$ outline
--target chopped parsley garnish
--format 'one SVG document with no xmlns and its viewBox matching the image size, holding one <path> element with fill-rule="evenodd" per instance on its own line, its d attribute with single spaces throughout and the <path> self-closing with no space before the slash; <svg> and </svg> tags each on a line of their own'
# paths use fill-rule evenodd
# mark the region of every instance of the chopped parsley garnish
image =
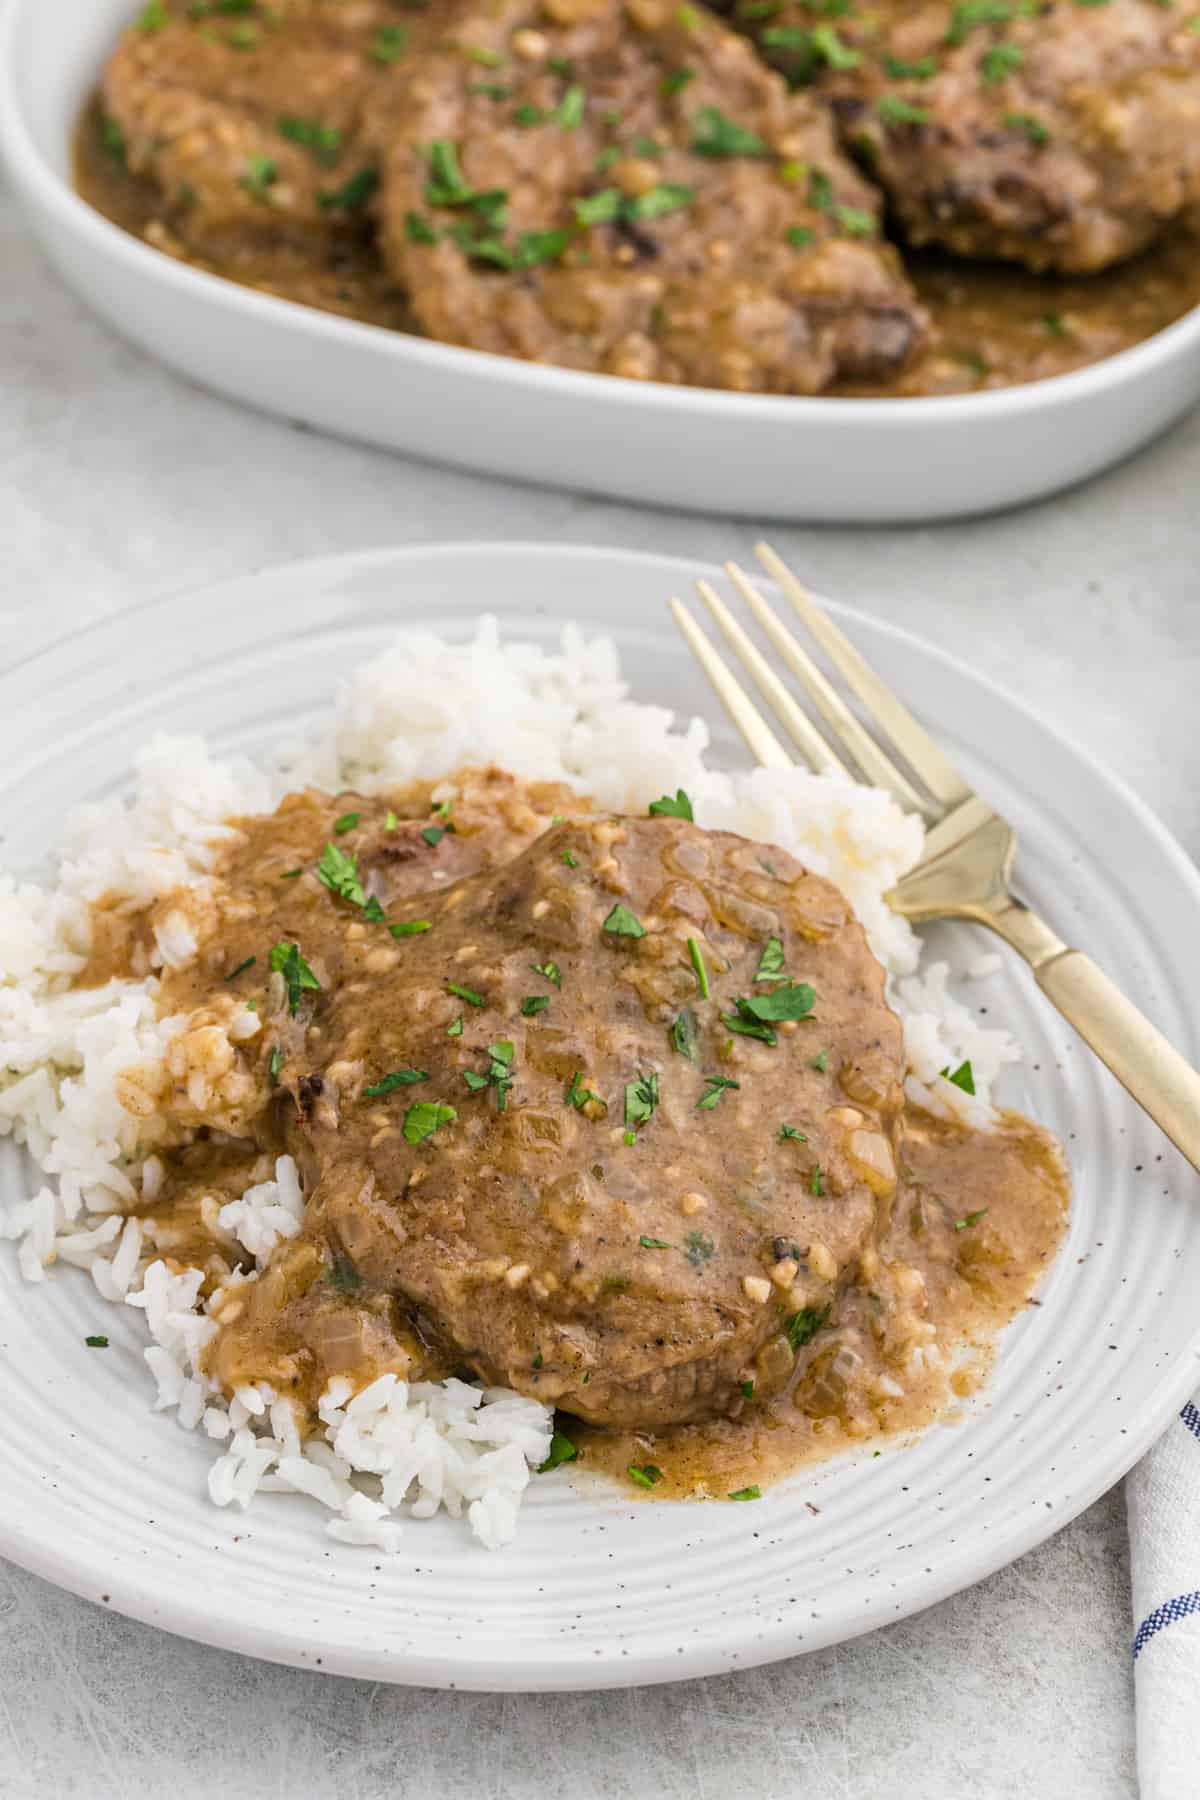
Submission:
<svg viewBox="0 0 1200 1800">
<path fill-rule="evenodd" d="M 697 1230 L 687 1232 L 684 1247 L 684 1252 L 689 1263 L 698 1271 L 703 1269 L 715 1253 L 715 1243 L 711 1236 Z"/>
<path fill-rule="evenodd" d="M 421 830 L 420 835 L 430 847 L 436 848 L 447 834 L 447 828 L 443 826 L 428 826 Z"/>
<path fill-rule="evenodd" d="M 332 191 L 317 193 L 318 206 L 325 211 L 358 209 L 368 202 L 379 187 L 380 177 L 377 168 L 368 166 L 357 172 L 340 188 Z"/>
<path fill-rule="evenodd" d="M 460 47 L 464 55 L 471 61 L 483 67 L 494 68 L 502 67 L 506 59 L 502 53 L 482 46 L 467 45 Z"/>
<path fill-rule="evenodd" d="M 861 61 L 861 54 L 842 43 L 833 25 L 823 24 L 812 29 L 811 40 L 813 51 L 834 70 L 846 70 L 857 67 Z"/>
<path fill-rule="evenodd" d="M 795 248 L 802 248 L 813 242 L 814 234 L 810 228 L 802 226 L 791 226 L 785 233 L 785 238 L 788 244 Z"/>
<path fill-rule="evenodd" d="M 226 982 L 231 982 L 255 964 L 258 959 L 252 954 L 241 962 L 224 978 Z"/>
<path fill-rule="evenodd" d="M 320 983 L 295 943 L 282 941 L 272 947 L 269 957 L 269 965 L 272 971 L 282 973 L 285 982 L 289 1011 L 292 1016 L 296 1015 L 304 991 L 320 991 Z"/>
<path fill-rule="evenodd" d="M 357 857 L 350 853 L 343 851 L 329 842 L 325 847 L 316 871 L 318 880 L 331 892 L 349 903 L 361 908 L 366 907 L 366 895 L 359 877 Z"/>
<path fill-rule="evenodd" d="M 661 816 L 672 817 L 694 822 L 694 814 L 690 798 L 683 789 L 679 787 L 674 798 L 667 794 L 649 804 L 649 816 Z"/>
<path fill-rule="evenodd" d="M 86 1346 L 90 1348 L 109 1348 L 109 1338 L 105 1335 L 98 1334 L 86 1336 L 84 1341 Z"/>
<path fill-rule="evenodd" d="M 484 1008 L 487 1003 L 485 997 L 469 987 L 451 982 L 446 982 L 448 992 L 475 1008 Z"/>
<path fill-rule="evenodd" d="M 1056 337 L 1067 336 L 1067 328 L 1060 314 L 1056 311 L 1052 311 L 1043 315 L 1042 322 L 1049 334 Z"/>
<path fill-rule="evenodd" d="M 910 102 L 899 96 L 887 94 L 883 96 L 878 103 L 877 110 L 878 116 L 885 125 L 892 126 L 908 124 L 923 124 L 928 122 L 931 115 L 927 108 Z"/>
<path fill-rule="evenodd" d="M 303 874 L 303 867 L 297 867 L 283 872 L 279 877 L 280 880 L 290 880 L 298 878 Z"/>
<path fill-rule="evenodd" d="M 407 1110 L 403 1125 L 403 1136 L 408 1143 L 415 1146 L 427 1140 L 441 1127 L 457 1120 L 457 1110 L 452 1106 L 434 1102 L 418 1102 Z"/>
<path fill-rule="evenodd" d="M 635 1131 L 631 1129 L 623 1132 L 623 1141 L 627 1147 L 631 1147 L 635 1145 L 637 1141 L 637 1136 Z"/>
<path fill-rule="evenodd" d="M 740 1384 L 740 1389 L 743 1396 L 748 1399 L 752 1397 L 754 1392 L 754 1383 L 752 1379 L 747 1379 Z"/>
<path fill-rule="evenodd" d="M 514 1044 L 507 1039 L 486 1047 L 489 1060 L 487 1072 L 483 1074 L 469 1070 L 463 1072 L 463 1079 L 470 1092 L 479 1093 L 494 1086 L 497 1098 L 497 1111 L 505 1112 L 508 1092 L 513 1084 L 512 1067 L 514 1055 Z"/>
<path fill-rule="evenodd" d="M 695 130 L 690 147 L 693 153 L 714 159 L 741 156 L 764 158 L 770 155 L 768 146 L 758 134 L 742 127 L 729 119 L 719 108 L 710 105 L 702 107 L 696 115 Z"/>
<path fill-rule="evenodd" d="M 339 836 L 344 835 L 355 828 L 360 821 L 361 816 L 360 812 L 350 812 L 339 817 L 335 822 L 333 828 L 335 835 Z"/>
<path fill-rule="evenodd" d="M 789 1344 L 793 1352 L 797 1352 L 809 1342 L 824 1325 L 829 1316 L 831 1309 L 828 1305 L 822 1309 L 811 1307 L 805 1307 L 796 1312 L 787 1323 L 785 1329 Z"/>
<path fill-rule="evenodd" d="M 698 941 L 694 936 L 687 939 L 687 945 L 689 956 L 698 981 L 701 997 L 707 1000 L 710 996 L 710 987 L 708 974 L 701 949 Z"/>
<path fill-rule="evenodd" d="M 461 1037 L 463 1030 L 463 1018 L 460 1014 L 451 1024 L 448 1028 L 446 1033 L 447 1037 L 454 1038 Z"/>
<path fill-rule="evenodd" d="M 663 216 L 682 209 L 691 203 L 695 195 L 695 189 L 681 184 L 661 183 L 641 194 L 626 201 L 624 208 L 624 217 L 635 220 L 644 220 Z"/>
<path fill-rule="evenodd" d="M 542 1369 L 544 1360 L 541 1352 L 538 1352 L 533 1359 L 531 1367 L 534 1371 L 538 1371 Z"/>
<path fill-rule="evenodd" d="M 823 1197 L 824 1192 L 821 1167 L 818 1163 L 813 1169 L 810 1180 L 810 1192 L 817 1197 Z"/>
<path fill-rule="evenodd" d="M 667 73 L 661 78 L 659 86 L 660 95 L 664 98 L 671 98 L 682 90 L 695 76 L 695 70 L 689 67 L 684 66 Z"/>
<path fill-rule="evenodd" d="M 560 989 L 562 985 L 562 974 L 559 965 L 552 960 L 540 965 L 533 965 L 534 971 Z"/>
<path fill-rule="evenodd" d="M 532 995 L 524 998 L 521 1005 L 521 1014 L 525 1017 L 532 1017 L 547 1010 L 550 1004 L 549 997 L 542 995 Z"/>
<path fill-rule="evenodd" d="M 1045 124 L 1034 115 L 1024 112 L 1009 112 L 1004 115 L 1003 122 L 1007 128 L 1023 133 L 1034 147 L 1042 147 L 1049 141 L 1050 133 Z"/>
<path fill-rule="evenodd" d="M 324 165 L 329 166 L 336 162 L 341 147 L 341 134 L 337 129 L 323 125 L 318 119 L 286 116 L 278 120 L 277 127 L 279 134 L 286 140 L 311 151 L 314 159 Z"/>
<path fill-rule="evenodd" d="M 104 150 L 118 162 L 124 163 L 126 152 L 126 140 L 124 132 L 118 121 L 106 114 L 101 120 L 99 126 L 100 141 Z"/>
<path fill-rule="evenodd" d="M 927 55 L 914 61 L 908 61 L 890 54 L 884 54 L 883 61 L 885 72 L 890 78 L 898 80 L 926 80 L 932 78 L 937 72 L 938 65 L 935 56 Z"/>
<path fill-rule="evenodd" d="M 350 1258 L 343 1253 L 336 1253 L 332 1263 L 325 1272 L 324 1278 L 327 1284 L 342 1293 L 352 1292 L 362 1287 L 362 1277 Z"/>
<path fill-rule="evenodd" d="M 545 1461 L 537 1468 L 539 1473 L 549 1472 L 577 1458 L 578 1452 L 576 1445 L 563 1433 L 556 1430 L 552 1436 L 549 1453 Z"/>
<path fill-rule="evenodd" d="M 269 1077 L 272 1085 L 277 1085 L 283 1061 L 283 1053 L 281 1047 L 277 1045 L 272 1051 L 268 1066 Z"/>
<path fill-rule="evenodd" d="M 718 1076 L 705 1077 L 706 1091 L 696 1106 L 696 1110 L 712 1110 L 716 1108 L 724 1092 L 728 1089 L 739 1089 L 741 1084 L 737 1080 Z"/>
<path fill-rule="evenodd" d="M 397 25 L 381 27 L 378 31 L 369 52 L 372 60 L 382 65 L 387 66 L 397 62 L 406 52 L 408 34 L 405 27 Z"/>
<path fill-rule="evenodd" d="M 389 809 L 385 817 L 384 828 L 386 832 L 392 832 L 397 829 L 399 821 L 395 812 Z"/>
<path fill-rule="evenodd" d="M 810 1060 L 810 1067 L 821 1074 L 827 1072 L 829 1065 L 829 1054 L 827 1050 L 822 1050 Z"/>
<path fill-rule="evenodd" d="M 761 1488 L 757 1485 L 750 1485 L 731 1492 L 728 1496 L 729 1500 L 737 1502 L 746 1502 L 761 1499 Z"/>
<path fill-rule="evenodd" d="M 607 1109 L 607 1104 L 593 1091 L 581 1086 L 583 1078 L 582 1071 L 575 1071 L 564 1097 L 564 1103 L 580 1111 L 589 1102 L 593 1101 Z"/>
<path fill-rule="evenodd" d="M 629 1478 L 641 1487 L 649 1489 L 654 1487 L 663 1477 L 661 1469 L 651 1463 L 644 1465 L 629 1465 L 627 1472 Z"/>
<path fill-rule="evenodd" d="M 961 1231 L 971 1228 L 980 1222 L 988 1214 L 989 1208 L 984 1208 L 969 1213 L 955 1223 L 955 1231 Z"/>
<path fill-rule="evenodd" d="M 833 185 L 828 175 L 822 169 L 814 168 L 809 171 L 808 186 L 808 202 L 816 210 L 827 213 L 833 212 Z"/>
<path fill-rule="evenodd" d="M 627 1128 L 639 1128 L 649 1121 L 659 1104 L 658 1074 L 651 1072 L 624 1086 L 624 1121 Z"/>
<path fill-rule="evenodd" d="M 874 235 L 877 229 L 877 222 L 872 214 L 862 209 L 845 205 L 839 205 L 834 208 L 834 215 L 839 225 L 849 236 L 861 237 Z"/>
<path fill-rule="evenodd" d="M 1007 23 L 1013 15 L 1015 8 L 1012 0 L 961 0 L 960 4 L 956 6 L 945 41 L 952 45 L 962 44 L 973 30 L 982 25 Z"/>
<path fill-rule="evenodd" d="M 632 912 L 621 903 L 616 903 L 603 922 L 603 930 L 613 935 L 637 939 L 646 936 L 645 928 Z"/>
<path fill-rule="evenodd" d="M 1022 65 L 1024 59 L 1021 47 L 1013 43 L 1001 43 L 987 49 L 980 63 L 981 80 L 986 85 L 994 85 L 1004 80 Z"/>
<path fill-rule="evenodd" d="M 240 181 L 241 187 L 255 198 L 265 201 L 269 200 L 269 191 L 278 179 L 278 163 L 273 159 L 260 153 L 251 153 L 247 158 L 244 172 Z"/>
<path fill-rule="evenodd" d="M 564 850 L 561 859 L 564 865 L 573 869 L 579 866 L 578 860 L 570 850 Z"/>
<path fill-rule="evenodd" d="M 391 935 L 397 939 L 409 936 L 422 934 L 432 928 L 431 921 L 418 919 L 418 920 L 403 921 L 392 924 L 388 928 Z"/>
<path fill-rule="evenodd" d="M 683 1008 L 671 1028 L 671 1043 L 676 1052 L 695 1062 L 698 1038 L 698 1027 L 694 1012 L 689 1008 Z"/>
<path fill-rule="evenodd" d="M 373 1098 L 386 1095 L 401 1087 L 415 1084 L 429 1079 L 428 1072 L 412 1068 L 408 1068 L 387 1073 L 378 1083 L 363 1090 L 365 1097 Z"/>
<path fill-rule="evenodd" d="M 779 1128 L 778 1137 L 779 1142 L 794 1141 L 805 1143 L 809 1141 L 807 1136 L 791 1125 L 785 1124 Z"/>
<path fill-rule="evenodd" d="M 573 208 L 576 220 L 580 225 L 589 226 L 613 221 L 619 217 L 626 200 L 618 188 L 608 188 L 575 201 Z"/>
<path fill-rule="evenodd" d="M 762 950 L 753 980 L 757 982 L 775 979 L 785 974 L 785 961 L 782 943 L 778 937 L 771 936 Z"/>
<path fill-rule="evenodd" d="M 650 1249 L 672 1249 L 676 1247 L 666 1241 L 657 1239 L 644 1234 L 639 1237 L 639 1247 Z"/>
<path fill-rule="evenodd" d="M 773 1045 L 778 1039 L 771 1027 L 774 1022 L 800 1020 L 809 1017 L 815 1002 L 815 990 L 808 983 L 788 981 L 764 995 L 740 996 L 735 1001 L 736 1015 L 725 1016 L 723 1021 L 731 1030 Z"/>
<path fill-rule="evenodd" d="M 965 1060 L 952 1073 L 948 1065 L 940 1071 L 940 1076 L 970 1096 L 975 1096 L 976 1092 L 972 1066 L 969 1060 Z"/>
<path fill-rule="evenodd" d="M 163 0 L 149 0 L 137 17 L 135 23 L 136 29 L 146 33 L 156 32 L 166 27 L 170 22 L 170 14 Z"/>
</svg>

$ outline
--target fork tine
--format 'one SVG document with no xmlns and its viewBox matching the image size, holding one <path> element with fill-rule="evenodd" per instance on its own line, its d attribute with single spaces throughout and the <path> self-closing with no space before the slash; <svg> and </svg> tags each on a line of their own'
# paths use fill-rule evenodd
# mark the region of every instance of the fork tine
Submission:
<svg viewBox="0 0 1200 1800">
<path fill-rule="evenodd" d="M 707 580 L 700 579 L 694 585 L 721 629 L 726 639 L 812 768 L 817 772 L 837 771 L 847 773 L 843 764 L 792 697 Z"/>
<path fill-rule="evenodd" d="M 793 760 L 762 717 L 739 682 L 729 673 L 719 655 L 678 598 L 672 598 L 670 605 L 676 623 L 734 724 L 757 762 L 764 767 L 784 768 L 793 766 Z"/>
<path fill-rule="evenodd" d="M 769 575 L 779 584 L 808 628 L 875 721 L 946 810 L 970 798 L 974 791 L 925 731 L 816 602 L 774 550 L 764 542 L 756 545 L 756 554 Z"/>
<path fill-rule="evenodd" d="M 941 811 L 932 807 L 868 734 L 840 696 L 743 570 L 731 561 L 725 565 L 728 575 L 790 670 L 804 686 L 824 718 L 855 761 L 870 784 L 890 790 L 904 808 L 929 815 Z"/>
</svg>

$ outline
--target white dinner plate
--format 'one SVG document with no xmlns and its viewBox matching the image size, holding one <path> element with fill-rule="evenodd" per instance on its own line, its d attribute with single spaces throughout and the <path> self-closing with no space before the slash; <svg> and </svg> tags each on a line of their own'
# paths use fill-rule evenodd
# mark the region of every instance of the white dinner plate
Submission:
<svg viewBox="0 0 1200 1800">
<path fill-rule="evenodd" d="M 1069 1148 L 1076 1190 L 1069 1235 L 1039 1297 L 1005 1336 L 995 1378 L 965 1416 L 919 1439 L 798 1473 L 753 1505 L 638 1503 L 616 1488 L 563 1471 L 533 1481 L 514 1546 L 488 1554 L 447 1518 L 406 1525 L 396 1557 L 330 1543 L 308 1503 L 264 1494 L 246 1514 L 214 1510 L 204 1493 L 211 1446 L 150 1409 L 138 1314 L 102 1305 L 85 1276 L 65 1269 L 37 1288 L 23 1285 L 10 1247 L 0 1252 L 0 1553 L 92 1599 L 181 1634 L 279 1660 L 388 1681 L 494 1689 L 556 1689 L 648 1682 L 738 1668 L 826 1645 L 914 1611 L 977 1579 L 1049 1536 L 1123 1474 L 1197 1382 L 1200 1183 L 1010 961 L 1003 975 L 964 991 L 1020 1037 L 1027 1059 L 1004 1097 L 1054 1128 Z M 454 640 L 470 633 L 484 593 L 506 632 L 554 644 L 565 617 L 616 636 L 635 696 L 712 718 L 721 761 L 745 761 L 671 626 L 664 601 L 701 570 L 639 553 L 506 544 L 375 552 L 278 568 L 135 611 L 78 635 L 0 678 L 0 816 L 8 865 L 52 849 L 67 806 L 124 785 L 133 753 L 157 729 L 204 731 L 222 751 L 258 749 L 293 735 L 328 707 L 335 683 L 407 622 L 429 623 Z M 1197 1054 L 1200 997 L 1195 950 L 1200 874 L 1136 798 L 1003 692 L 933 648 L 879 621 L 843 613 L 856 641 L 1019 828 L 1021 888 L 1068 939 L 1089 950 L 1187 1053 Z M 0 1207 L 26 1193 L 29 1173 L 10 1145 L 0 1147 Z M 978 945 L 963 927 L 944 937 L 951 954 Z M 96 1329 L 113 1340 L 103 1357 L 83 1347 Z"/>
<path fill-rule="evenodd" d="M 108 223 L 72 192 L 69 147 L 81 107 L 137 0 L 6 0 L 0 0 L 0 144 L 31 227 L 65 280 L 124 336 L 204 385 L 290 420 L 449 464 L 642 502 L 714 512 L 821 522 L 932 519 L 986 511 L 1040 497 L 1096 473 L 1159 433 L 1200 397 L 1200 308 L 1144 343 L 1090 368 L 1022 388 L 903 401 L 739 395 L 567 371 L 436 343 L 343 319 L 232 285 L 165 256 Z"/>
</svg>

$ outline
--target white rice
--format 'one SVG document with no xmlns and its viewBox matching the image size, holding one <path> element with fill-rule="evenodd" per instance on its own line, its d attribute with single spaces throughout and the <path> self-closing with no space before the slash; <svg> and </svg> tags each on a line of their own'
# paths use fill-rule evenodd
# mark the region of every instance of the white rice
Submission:
<svg viewBox="0 0 1200 1800">
<path fill-rule="evenodd" d="M 23 1276 L 39 1282 L 57 1261 L 88 1270 L 101 1296 L 144 1312 L 156 1405 L 220 1446 L 207 1483 L 215 1504 L 247 1506 L 257 1491 L 297 1492 L 329 1510 L 328 1534 L 345 1543 L 393 1551 L 404 1519 L 464 1513 L 477 1539 L 492 1548 L 511 1539 L 529 1474 L 549 1454 L 551 1411 L 508 1390 L 380 1379 L 356 1395 L 345 1381 L 331 1383 L 320 1403 L 321 1434 L 301 1443 L 288 1402 L 260 1383 L 226 1401 L 199 1365 L 230 1283 L 204 1306 L 199 1272 L 172 1273 L 129 1214 L 153 1200 L 162 1180 L 163 1121 L 144 1098 L 164 1057 L 186 1055 L 186 1019 L 156 1017 L 160 969 L 185 965 L 197 948 L 185 891 L 157 930 L 155 948 L 138 977 L 75 993 L 69 983 L 87 962 L 90 901 L 116 893 L 138 906 L 189 888 L 199 901 L 232 814 L 271 810 L 288 788 L 307 782 L 372 792 L 492 760 L 520 777 L 564 781 L 613 811 L 642 812 L 660 792 L 687 789 L 699 823 L 779 844 L 835 883 L 851 901 L 890 977 L 891 997 L 905 1024 L 911 1097 L 941 1113 L 984 1127 L 992 1121 L 991 1083 L 1020 1053 L 1007 1033 L 984 1027 L 951 993 L 946 963 L 920 968 L 920 940 L 883 897 L 921 852 L 923 829 L 883 792 L 797 770 L 724 774 L 707 768 L 708 730 L 700 719 L 680 728 L 669 711 L 629 700 L 613 643 L 566 627 L 558 654 L 527 643 L 501 643 L 495 620 L 483 620 L 472 644 L 451 647 L 429 633 L 410 633 L 348 679 L 316 744 L 285 746 L 269 769 L 215 758 L 200 737 L 159 738 L 138 757 L 131 795 L 77 808 L 67 820 L 57 882 L 50 890 L 0 875 L 0 1131 L 26 1147 L 49 1180 L 30 1200 L 0 1216 L 0 1238 L 14 1239 Z M 219 1208 L 214 1221 L 255 1259 L 254 1281 L 277 1243 L 298 1231 L 304 1204 L 293 1159 L 281 1156 L 272 1177 Z M 235 1043 L 259 1028 L 255 1013 L 235 1012 L 226 1029 Z M 941 1074 L 970 1060 L 977 1092 L 971 1097 Z M 989 975 L 995 959 L 982 958 L 968 972 Z"/>
</svg>

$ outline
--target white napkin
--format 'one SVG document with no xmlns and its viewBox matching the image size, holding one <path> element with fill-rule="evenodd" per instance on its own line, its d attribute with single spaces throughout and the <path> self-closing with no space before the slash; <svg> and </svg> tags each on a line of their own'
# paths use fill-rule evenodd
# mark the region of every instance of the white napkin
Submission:
<svg viewBox="0 0 1200 1800">
<path fill-rule="evenodd" d="M 1127 1479 L 1127 1509 L 1131 1541 L 1137 1745 L 1141 1800 L 1196 1800 L 1200 1795 L 1200 1392 Z"/>
</svg>

